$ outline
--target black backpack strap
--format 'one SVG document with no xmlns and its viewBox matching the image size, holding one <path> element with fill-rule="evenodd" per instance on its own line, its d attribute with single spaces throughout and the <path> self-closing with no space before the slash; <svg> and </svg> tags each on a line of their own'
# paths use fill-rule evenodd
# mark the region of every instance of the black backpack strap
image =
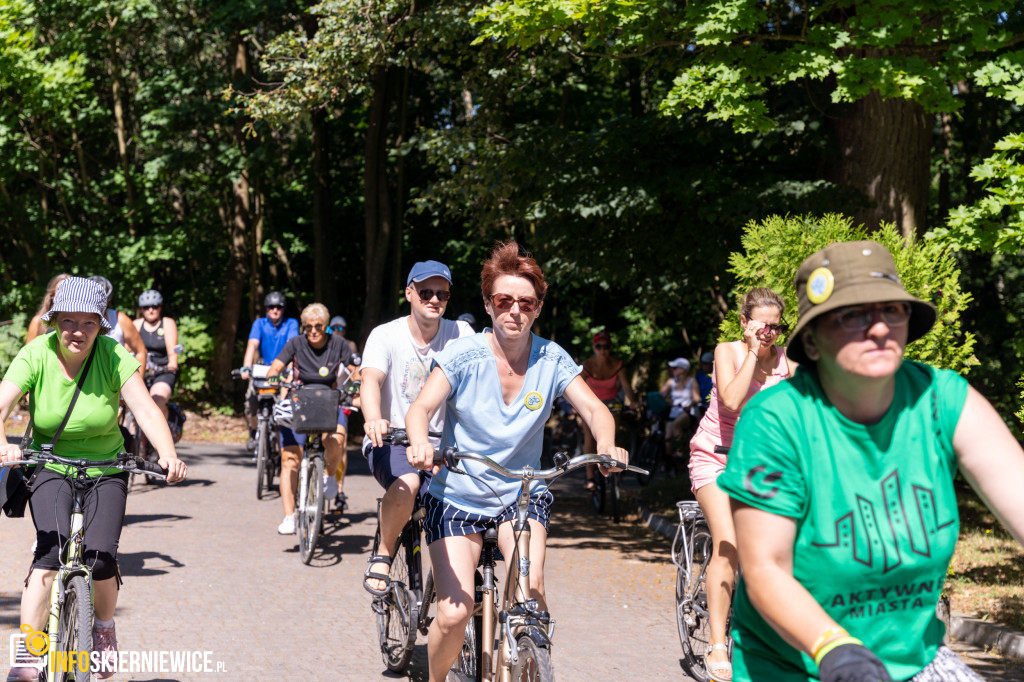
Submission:
<svg viewBox="0 0 1024 682">
<path fill-rule="evenodd" d="M 98 337 L 94 342 L 90 353 L 83 368 L 82 372 L 76 385 L 76 389 L 70 402 L 68 410 L 63 420 L 53 436 L 50 445 L 54 445 L 58 440 L 70 418 L 72 412 L 82 388 L 95 354 L 96 350 L 96 345 L 99 341 Z"/>
</svg>

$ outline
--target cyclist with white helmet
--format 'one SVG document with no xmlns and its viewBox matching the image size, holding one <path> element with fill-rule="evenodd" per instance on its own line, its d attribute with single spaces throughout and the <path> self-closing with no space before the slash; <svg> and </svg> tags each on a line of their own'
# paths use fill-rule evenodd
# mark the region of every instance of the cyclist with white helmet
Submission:
<svg viewBox="0 0 1024 682">
<path fill-rule="evenodd" d="M 346 335 L 347 324 L 345 318 L 339 315 L 337 315 L 331 318 L 328 329 L 328 334 L 338 334 L 345 338 L 352 351 L 353 355 L 352 364 L 357 366 L 362 363 L 359 355 L 357 345 L 354 341 L 347 338 Z"/>
<path fill-rule="evenodd" d="M 134 326 L 130 317 L 123 312 L 111 307 L 113 299 L 113 287 L 111 282 L 103 276 L 96 275 L 88 277 L 89 280 L 97 283 L 102 287 L 107 299 L 105 317 L 111 328 L 106 334 L 130 351 L 140 364 L 139 372 L 143 375 L 147 359 L 147 350 L 138 331 Z"/>
<path fill-rule="evenodd" d="M 147 350 L 147 370 L 155 371 L 150 388 L 150 394 L 166 419 L 168 415 L 167 405 L 176 381 L 178 368 L 178 357 L 174 349 L 178 342 L 178 332 L 175 320 L 162 315 L 163 298 L 159 291 L 146 289 L 139 297 L 138 304 L 143 316 L 133 321 L 134 326 L 139 333 Z"/>
</svg>

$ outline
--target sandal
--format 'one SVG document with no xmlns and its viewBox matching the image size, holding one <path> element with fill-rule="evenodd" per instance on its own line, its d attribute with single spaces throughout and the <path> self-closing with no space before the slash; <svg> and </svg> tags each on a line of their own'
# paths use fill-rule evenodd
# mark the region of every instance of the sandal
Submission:
<svg viewBox="0 0 1024 682">
<path fill-rule="evenodd" d="M 375 572 L 371 570 L 372 566 L 379 563 L 385 564 L 390 568 L 392 564 L 393 558 L 385 555 L 373 555 L 368 560 L 369 565 L 364 573 L 363 580 L 363 587 L 371 594 L 378 597 L 386 596 L 391 590 L 391 580 L 389 574 L 383 574 Z M 366 581 L 369 579 L 382 580 L 386 586 L 382 589 L 378 589 L 371 587 Z"/>
<path fill-rule="evenodd" d="M 591 478 L 587 478 L 584 487 L 585 490 L 589 492 L 596 490 L 596 483 L 595 479 Z"/>
<path fill-rule="evenodd" d="M 705 653 L 704 660 L 705 668 L 711 680 L 715 682 L 732 682 L 732 665 L 730 661 L 710 662 Z M 728 647 L 724 644 L 716 644 L 709 647 L 708 653 L 719 650 L 728 652 Z M 722 673 L 728 673 L 729 677 L 723 677 Z"/>
</svg>

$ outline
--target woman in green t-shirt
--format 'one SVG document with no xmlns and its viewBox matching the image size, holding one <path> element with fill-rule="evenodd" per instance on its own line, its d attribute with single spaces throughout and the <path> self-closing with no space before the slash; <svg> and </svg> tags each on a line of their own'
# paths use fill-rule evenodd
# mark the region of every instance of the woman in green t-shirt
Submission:
<svg viewBox="0 0 1024 682">
<path fill-rule="evenodd" d="M 944 628 L 934 613 L 959 527 L 953 478 L 958 468 L 1018 541 L 1024 540 L 1024 452 L 991 405 L 955 373 L 903 359 L 905 346 L 927 333 L 937 317 L 934 306 L 909 294 L 901 283 L 891 253 L 874 241 L 835 243 L 804 260 L 795 279 L 800 317 L 786 351 L 801 367 L 792 379 L 751 399 L 738 425 L 727 468 L 717 483 L 731 498 L 742 572 L 734 609 L 734 680 L 857 682 L 936 682 L 981 680 L 942 643 Z"/>
<path fill-rule="evenodd" d="M 82 383 L 82 389 L 63 431 L 54 445 L 54 453 L 64 457 L 102 460 L 114 458 L 125 447 L 116 420 L 120 394 L 159 454 L 158 464 L 167 470 L 167 482 L 181 481 L 188 474 L 185 464 L 178 459 L 167 423 L 152 399 L 138 371 L 139 363 L 111 338 L 100 335 L 110 329 L 104 314 L 106 297 L 100 284 L 71 276 L 60 283 L 50 310 L 41 318 L 57 332 L 45 334 L 25 346 L 13 360 L 0 386 L 0 461 L 14 461 L 23 458 L 18 444 L 8 444 L 3 425 L 13 406 L 27 393 L 30 397 L 30 413 L 34 428 L 33 449 L 50 442 L 64 419 L 86 361 L 95 349 L 95 354 Z M 127 491 L 127 472 L 109 472 L 89 468 L 88 475 L 100 478 L 86 497 L 85 560 L 92 567 L 95 595 L 94 648 L 108 663 L 117 651 L 113 619 L 118 593 L 117 548 L 124 517 Z M 49 464 L 35 477 L 30 502 L 36 533 L 36 547 L 21 606 L 21 622 L 39 631 L 44 625 L 50 586 L 60 562 L 61 537 L 58 529 L 63 527 L 65 542 L 72 498 L 60 466 Z M 8 680 L 36 680 L 39 671 L 33 667 L 13 667 Z M 112 672 L 99 672 L 97 678 L 109 677 Z"/>
</svg>

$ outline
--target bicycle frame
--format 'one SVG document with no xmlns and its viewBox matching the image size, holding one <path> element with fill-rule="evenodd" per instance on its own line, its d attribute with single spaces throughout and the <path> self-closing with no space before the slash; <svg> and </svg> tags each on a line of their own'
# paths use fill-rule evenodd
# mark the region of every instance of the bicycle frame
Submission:
<svg viewBox="0 0 1024 682">
<path fill-rule="evenodd" d="M 73 484 L 74 494 L 73 508 L 71 513 L 67 557 L 58 568 L 51 585 L 46 632 L 51 635 L 51 640 L 55 640 L 55 636 L 58 631 L 61 606 L 64 602 L 66 585 L 71 578 L 79 575 L 85 578 L 89 587 L 90 611 L 95 612 L 95 590 L 91 570 L 83 561 L 84 531 L 84 505 L 85 489 L 76 480 Z M 45 669 L 47 682 L 57 682 L 57 672 L 47 664 Z"/>
</svg>

